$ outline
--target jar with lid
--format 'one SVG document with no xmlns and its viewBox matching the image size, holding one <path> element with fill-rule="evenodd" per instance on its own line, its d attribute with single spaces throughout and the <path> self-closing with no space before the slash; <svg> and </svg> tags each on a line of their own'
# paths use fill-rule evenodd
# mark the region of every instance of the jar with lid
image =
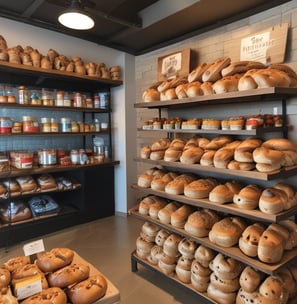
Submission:
<svg viewBox="0 0 297 304">
<path fill-rule="evenodd" d="M 30 103 L 33 105 L 40 105 L 42 104 L 40 91 L 36 90 L 31 90 L 30 99 Z"/>
<path fill-rule="evenodd" d="M 56 118 L 52 118 L 50 119 L 51 121 L 51 132 L 59 132 L 59 125 Z"/>
<path fill-rule="evenodd" d="M 19 86 L 18 90 L 19 96 L 19 104 L 30 104 L 29 92 L 27 88 L 24 86 Z"/>
<path fill-rule="evenodd" d="M 67 92 L 64 92 L 64 98 L 63 105 L 66 107 L 71 107 L 72 105 L 72 97 L 71 93 Z"/>
<path fill-rule="evenodd" d="M 43 117 L 41 119 L 41 132 L 48 133 L 46 132 L 51 132 L 51 118 Z"/>
<path fill-rule="evenodd" d="M 9 103 L 14 103 L 16 102 L 16 98 L 15 94 L 14 87 L 9 85 L 6 85 L 5 88 L 5 94 L 7 97 L 8 104 Z"/>
<path fill-rule="evenodd" d="M 80 93 L 75 93 L 73 99 L 73 103 L 74 107 L 82 107 L 82 94 Z"/>
<path fill-rule="evenodd" d="M 23 132 L 26 133 L 26 132 L 31 133 L 35 133 L 39 132 L 39 126 L 38 119 L 36 117 L 30 116 L 23 116 L 23 122 L 22 124 L 23 128 Z"/>
<path fill-rule="evenodd" d="M 71 121 L 71 132 L 77 133 L 78 131 L 79 133 L 79 124 L 75 121 Z"/>
<path fill-rule="evenodd" d="M 100 101 L 100 108 L 103 109 L 108 109 L 109 107 L 110 100 L 110 96 L 109 92 L 101 92 L 99 93 Z"/>
<path fill-rule="evenodd" d="M 0 133 L 11 133 L 12 129 L 12 121 L 10 117 L 0 117 Z"/>
<path fill-rule="evenodd" d="M 42 91 L 41 100 L 42 98 L 42 104 L 45 106 L 54 106 L 54 99 L 53 92 L 50 90 L 43 88 Z"/>
<path fill-rule="evenodd" d="M 62 91 L 57 91 L 56 94 L 55 102 L 55 106 L 64 106 L 64 92 Z"/>
<path fill-rule="evenodd" d="M 72 164 L 74 164 L 75 165 L 80 163 L 79 151 L 74 149 L 72 149 L 70 153 L 70 156 Z"/>
<path fill-rule="evenodd" d="M 83 165 L 87 163 L 88 159 L 88 157 L 86 153 L 85 149 L 80 149 L 79 152 L 79 160 L 81 165 Z"/>
<path fill-rule="evenodd" d="M 96 132 L 100 132 L 101 127 L 100 129 L 100 123 L 98 118 L 95 118 L 94 120 L 95 130 Z"/>
<path fill-rule="evenodd" d="M 69 118 L 61 118 L 61 132 L 71 132 L 71 119 Z"/>
<path fill-rule="evenodd" d="M 6 103 L 8 101 L 5 88 L 5 84 L 0 84 L 0 103 Z"/>
</svg>

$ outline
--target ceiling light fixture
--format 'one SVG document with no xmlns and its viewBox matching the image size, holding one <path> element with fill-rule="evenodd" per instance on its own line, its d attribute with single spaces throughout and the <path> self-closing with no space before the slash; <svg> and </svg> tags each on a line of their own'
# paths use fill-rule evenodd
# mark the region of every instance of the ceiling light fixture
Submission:
<svg viewBox="0 0 297 304">
<path fill-rule="evenodd" d="M 59 22 L 66 27 L 73 29 L 80 30 L 87 30 L 93 28 L 95 24 L 94 20 L 84 12 L 81 5 L 81 1 L 77 0 L 72 0 L 74 1 L 71 1 L 70 7 L 65 11 L 58 17 Z"/>
</svg>

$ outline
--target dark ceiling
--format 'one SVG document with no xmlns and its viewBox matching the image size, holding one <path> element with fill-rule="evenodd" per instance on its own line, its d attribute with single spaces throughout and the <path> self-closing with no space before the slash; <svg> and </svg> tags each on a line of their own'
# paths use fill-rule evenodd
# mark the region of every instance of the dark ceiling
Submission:
<svg viewBox="0 0 297 304">
<path fill-rule="evenodd" d="M 80 0 L 85 11 L 95 18 L 95 28 L 84 31 L 70 30 L 59 24 L 58 19 L 59 13 L 70 5 L 71 0 L 0 0 L 0 16 L 73 36 L 135 55 L 139 55 L 160 48 L 223 25 L 291 1 L 287 0 L 204 0 L 197 1 L 191 0 Z"/>
</svg>

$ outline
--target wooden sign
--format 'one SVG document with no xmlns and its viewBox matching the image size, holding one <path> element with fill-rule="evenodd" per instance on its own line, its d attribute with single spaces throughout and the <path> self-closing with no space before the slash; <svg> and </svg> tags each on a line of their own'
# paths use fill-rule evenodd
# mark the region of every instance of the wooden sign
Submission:
<svg viewBox="0 0 297 304">
<path fill-rule="evenodd" d="M 287 41 L 288 27 L 288 23 L 284 23 L 272 27 L 260 32 L 254 34 L 245 38 L 241 39 L 240 48 L 240 60 L 244 60 L 259 61 L 265 64 L 278 63 L 283 63 L 285 58 L 286 45 Z"/>
<path fill-rule="evenodd" d="M 185 77 L 189 74 L 190 64 L 190 49 L 186 49 L 184 50 L 175 52 L 158 58 L 158 81 L 164 81 L 171 78 Z"/>
</svg>

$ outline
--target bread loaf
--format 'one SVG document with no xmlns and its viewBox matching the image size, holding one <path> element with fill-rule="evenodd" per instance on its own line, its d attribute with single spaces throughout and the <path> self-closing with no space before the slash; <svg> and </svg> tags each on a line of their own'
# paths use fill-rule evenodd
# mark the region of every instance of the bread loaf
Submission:
<svg viewBox="0 0 297 304">
<path fill-rule="evenodd" d="M 191 281 L 191 267 L 192 259 L 189 259 L 183 256 L 182 256 L 178 258 L 177 264 L 175 270 L 177 277 L 180 281 L 186 284 L 189 284 Z"/>
<path fill-rule="evenodd" d="M 194 257 L 203 267 L 208 267 L 210 262 L 215 258 L 216 254 L 216 252 L 212 249 L 201 245 L 196 249 Z"/>
<path fill-rule="evenodd" d="M 246 224 L 244 220 L 238 217 L 227 217 L 215 223 L 209 233 L 209 240 L 214 243 L 220 246 L 225 247 L 231 247 L 237 244 L 238 244 L 239 239 L 247 225 Z"/>
<path fill-rule="evenodd" d="M 242 185 L 242 184 L 236 181 L 230 181 L 223 184 L 221 184 L 216 186 L 210 191 L 209 196 L 209 200 L 212 202 L 219 204 L 223 204 L 231 202 L 233 202 L 233 198 L 235 194 L 239 193 L 239 192 L 243 186 Z"/>
<path fill-rule="evenodd" d="M 233 75 L 237 73 L 244 73 L 252 69 L 262 69 L 267 67 L 263 64 L 263 63 L 255 61 L 235 61 L 237 62 L 232 62 L 225 68 L 221 72 L 223 77 L 226 76 Z"/>
<path fill-rule="evenodd" d="M 202 82 L 202 76 L 204 72 L 205 72 L 209 65 L 210 64 L 204 63 L 200 63 L 195 69 L 189 73 L 188 78 L 188 82 L 190 83 L 196 81 Z"/>
<path fill-rule="evenodd" d="M 288 198 L 286 194 L 283 190 L 270 187 L 269 187 L 265 189 L 264 189 L 259 199 L 259 208 L 263 213 L 272 214 L 276 214 L 284 210 L 285 205 L 288 199 Z"/>
<path fill-rule="evenodd" d="M 72 304 L 91 304 L 102 298 L 106 293 L 108 284 L 107 283 L 106 279 L 101 275 L 100 274 L 96 274 L 91 276 L 85 280 L 67 289 L 67 294 Z"/>
<path fill-rule="evenodd" d="M 189 215 L 195 210 L 194 207 L 193 207 L 189 205 L 184 205 L 180 207 L 175 211 L 171 214 L 171 217 L 170 222 L 172 226 L 179 228 L 183 228 L 186 222 Z"/>
<path fill-rule="evenodd" d="M 146 240 L 143 237 L 139 236 L 136 240 L 136 255 L 145 260 L 150 256 L 151 249 L 154 245 L 154 243 Z"/>
<path fill-rule="evenodd" d="M 178 246 L 178 250 L 182 256 L 188 259 L 193 259 L 194 257 L 195 252 L 197 248 L 197 244 L 195 241 L 185 238 L 184 238 L 179 242 Z"/>
<path fill-rule="evenodd" d="M 162 176 L 154 176 L 152 181 L 150 185 L 153 190 L 162 191 L 166 190 L 165 189 L 165 186 L 170 182 L 174 180 L 178 175 L 177 173 L 173 172 L 169 172 Z"/>
<path fill-rule="evenodd" d="M 204 179 L 199 179 L 192 182 L 188 184 L 184 187 L 184 195 L 191 198 L 208 198 L 210 192 L 214 187 L 218 185 L 218 183 L 215 179 L 211 178 L 202 178 Z"/>
<path fill-rule="evenodd" d="M 202 148 L 198 147 L 191 147 L 183 151 L 179 159 L 181 163 L 188 164 L 192 164 L 199 163 L 201 158 L 204 153 L 204 151 Z"/>
<path fill-rule="evenodd" d="M 158 216 L 159 220 L 163 223 L 169 224 L 171 220 L 171 214 L 177 210 L 180 206 L 178 203 L 174 202 L 170 202 L 163 208 L 158 211 Z"/>
<path fill-rule="evenodd" d="M 21 268 L 25 265 L 30 264 L 30 260 L 29 257 L 25 256 L 19 256 L 17 257 L 11 258 L 4 263 L 5 268 L 10 272 L 16 271 L 17 269 Z"/>
<path fill-rule="evenodd" d="M 211 271 L 208 266 L 206 267 L 205 267 L 198 262 L 198 261 L 194 259 L 191 266 L 191 282 L 195 290 L 199 291 L 200 292 L 206 292 L 207 288 L 209 284 Z"/>
<path fill-rule="evenodd" d="M 200 160 L 200 165 L 203 166 L 212 166 L 214 165 L 213 158 L 214 160 L 214 156 L 216 152 L 216 150 L 208 150 L 210 151 L 205 151 Z"/>
<path fill-rule="evenodd" d="M 141 230 L 141 234 L 140 234 L 142 238 L 149 242 L 154 242 L 156 235 L 159 229 L 159 227 L 149 222 L 145 222 L 142 226 Z"/>
<path fill-rule="evenodd" d="M 22 304 L 51 304 L 49 303 L 56 304 L 66 304 L 67 302 L 67 298 L 66 294 L 61 288 L 57 287 L 52 287 L 44 290 L 36 294 L 29 297 L 22 301 Z"/>
<path fill-rule="evenodd" d="M 216 81 L 212 86 L 213 90 L 214 90 L 215 94 L 222 94 L 224 93 L 238 91 L 238 84 L 240 77 L 241 79 L 242 74 L 235 74 L 233 75 L 225 76 L 222 78 Z"/>
<path fill-rule="evenodd" d="M 225 147 L 221 147 L 223 148 L 218 149 L 214 155 L 213 162 L 213 163 L 216 168 L 227 168 L 230 161 L 233 160 L 234 156 L 234 149 Z"/>
<path fill-rule="evenodd" d="M 165 241 L 170 234 L 169 231 L 168 231 L 164 229 L 160 229 L 157 234 L 155 238 L 155 243 L 159 246 L 163 247 L 163 245 Z"/>
<path fill-rule="evenodd" d="M 255 269 L 250 266 L 246 266 L 242 272 L 241 272 L 239 280 L 240 285 L 243 290 L 249 293 L 255 292 L 257 291 L 264 276 L 264 273 Z"/>
<path fill-rule="evenodd" d="M 72 261 L 74 256 L 74 252 L 71 249 L 67 248 L 54 248 L 51 250 L 43 253 L 39 255 L 36 261 L 36 264 L 42 271 L 46 273 L 55 271 L 70 264 Z"/>
<path fill-rule="evenodd" d="M 211 63 L 205 71 L 202 76 L 202 81 L 205 82 L 207 81 L 214 82 L 221 78 L 222 77 L 221 72 L 221 71 L 231 63 L 231 59 L 228 57 L 223 57 L 225 58 L 220 58 Z"/>
<path fill-rule="evenodd" d="M 163 252 L 168 256 L 173 258 L 181 256 L 180 255 L 178 249 L 178 245 L 182 238 L 180 235 L 173 233 L 169 235 L 164 242 L 163 247 Z"/>
<path fill-rule="evenodd" d="M 257 185 L 249 184 L 240 190 L 239 193 L 233 195 L 233 201 L 239 208 L 244 209 L 250 210 L 255 209 L 257 208 L 259 204 L 259 200 L 262 193 L 262 189 L 258 186 Z"/>
<path fill-rule="evenodd" d="M 0 267 L 0 290 L 3 291 L 1 290 L 6 290 L 6 289 L 10 283 L 11 279 L 11 274 L 9 270 L 8 270 L 4 265 Z"/>
<path fill-rule="evenodd" d="M 273 303 L 276 301 L 279 303 L 287 303 L 289 295 L 283 282 L 280 277 L 274 276 L 268 276 L 262 283 L 259 288 L 259 292 L 261 296 L 262 296 Z"/>
<path fill-rule="evenodd" d="M 243 162 L 250 162 L 250 163 L 254 162 L 253 155 L 253 153 L 254 149 L 260 147 L 261 143 L 262 145 L 262 140 L 257 138 L 248 138 L 241 142 L 241 144 L 237 146 L 234 152 L 234 158 L 236 161 Z"/>
<path fill-rule="evenodd" d="M 159 218 L 158 217 L 158 211 L 165 207 L 167 203 L 166 199 L 159 197 L 155 197 L 155 201 L 154 203 L 150 205 L 149 212 L 149 216 L 155 219 Z"/>
</svg>

